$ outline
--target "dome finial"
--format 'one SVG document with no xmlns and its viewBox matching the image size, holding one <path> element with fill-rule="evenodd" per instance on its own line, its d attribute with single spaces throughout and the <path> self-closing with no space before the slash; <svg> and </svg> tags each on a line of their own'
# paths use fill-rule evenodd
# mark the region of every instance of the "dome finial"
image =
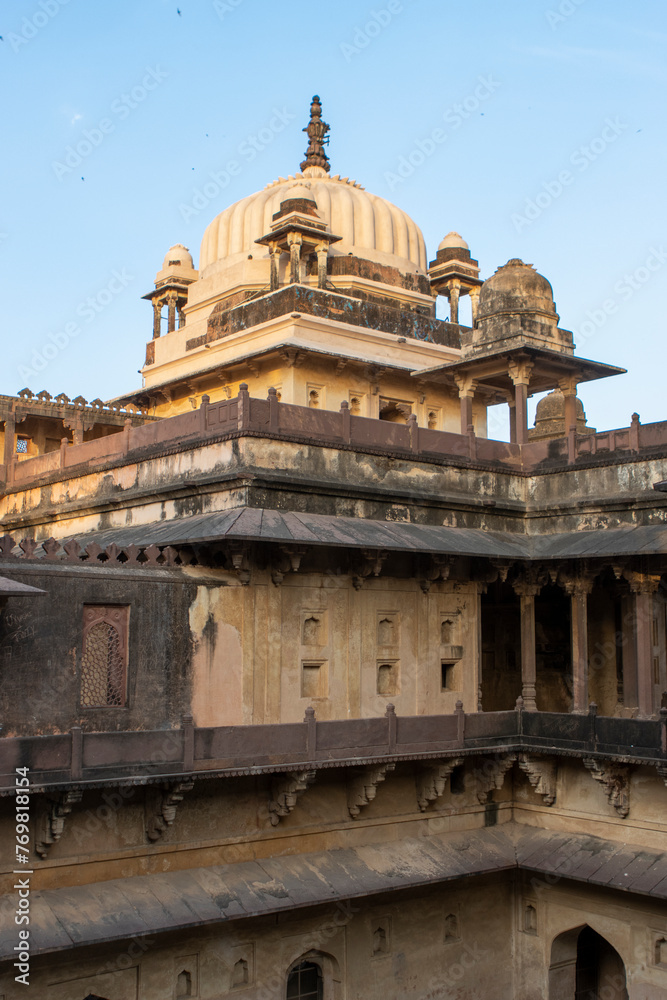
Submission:
<svg viewBox="0 0 667 1000">
<path fill-rule="evenodd" d="M 301 172 L 312 166 L 322 168 L 328 173 L 330 169 L 330 163 L 323 147 L 329 143 L 327 134 L 331 127 L 321 119 L 322 108 L 319 96 L 314 95 L 310 107 L 310 121 L 303 131 L 307 133 L 309 142 L 304 161 L 300 164 Z"/>
</svg>

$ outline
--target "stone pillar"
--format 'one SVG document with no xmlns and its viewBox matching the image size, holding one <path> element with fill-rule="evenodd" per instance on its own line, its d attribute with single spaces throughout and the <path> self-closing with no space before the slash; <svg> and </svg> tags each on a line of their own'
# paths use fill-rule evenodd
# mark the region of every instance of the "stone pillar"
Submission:
<svg viewBox="0 0 667 1000">
<path fill-rule="evenodd" d="M 179 305 L 177 309 L 178 321 L 178 330 L 185 326 L 185 315 L 182 307 Z"/>
<path fill-rule="evenodd" d="M 516 443 L 521 444 L 526 443 L 528 439 L 528 429 L 527 406 L 528 386 L 533 365 L 531 361 L 511 361 L 509 365 L 508 372 L 515 388 L 515 403 Z"/>
<path fill-rule="evenodd" d="M 461 284 L 459 280 L 453 279 L 447 283 L 446 288 L 450 306 L 450 322 L 457 324 L 459 323 L 458 307 Z"/>
<path fill-rule="evenodd" d="M 559 380 L 559 386 L 564 397 L 564 432 L 566 437 L 572 428 L 576 429 L 577 421 L 576 405 L 577 397 L 577 382 L 575 377 L 571 376 Z"/>
<path fill-rule="evenodd" d="M 654 597 L 659 585 L 660 577 L 648 574 L 638 573 L 632 575 L 630 582 L 631 591 L 635 596 L 635 612 L 634 616 L 635 626 L 637 674 L 637 698 L 639 717 L 649 717 L 654 714 L 653 643 L 653 635 Z"/>
<path fill-rule="evenodd" d="M 635 634 L 635 598 L 633 594 L 622 596 L 621 605 L 621 614 L 622 618 L 621 627 L 623 690 L 623 705 L 627 708 L 636 708 L 638 704 L 637 679 L 637 652 Z"/>
<path fill-rule="evenodd" d="M 472 321 L 474 327 L 475 320 L 476 322 L 480 293 L 480 286 L 473 286 L 469 292 L 471 301 Z"/>
<path fill-rule="evenodd" d="M 16 424 L 14 414 L 10 414 L 5 418 L 4 441 L 4 454 L 3 463 L 7 471 L 15 456 L 15 438 Z"/>
<path fill-rule="evenodd" d="M 153 309 L 154 313 L 153 320 L 153 339 L 159 338 L 161 333 L 161 320 L 162 300 L 155 298 L 157 299 L 153 299 Z"/>
<path fill-rule="evenodd" d="M 167 300 L 168 308 L 168 334 L 174 331 L 176 327 L 176 308 L 177 300 L 174 293 L 169 293 Z"/>
<path fill-rule="evenodd" d="M 454 377 L 459 390 L 461 414 L 461 429 L 460 433 L 464 435 L 468 435 L 468 428 L 473 422 L 473 412 L 472 405 L 475 392 L 478 382 L 468 375 L 459 375 L 455 374 Z"/>
<path fill-rule="evenodd" d="M 300 279 L 300 260 L 302 241 L 302 236 L 298 233 L 288 233 L 288 242 L 290 249 L 290 284 L 299 283 Z"/>
<path fill-rule="evenodd" d="M 584 714 L 588 712 L 589 702 L 588 679 L 588 642 L 587 619 L 587 600 L 593 585 L 593 581 L 585 577 L 579 577 L 565 581 L 565 589 L 571 599 L 571 648 L 573 679 L 573 712 Z"/>
<path fill-rule="evenodd" d="M 270 244 L 270 290 L 275 292 L 279 287 L 279 263 L 281 251 L 275 244 Z"/>
<path fill-rule="evenodd" d="M 535 640 L 535 620 L 534 599 L 541 589 L 540 585 L 530 582 L 516 581 L 513 586 L 520 599 L 521 666 L 522 680 L 522 695 L 525 711 L 537 711 L 536 700 L 536 663 Z"/>
<path fill-rule="evenodd" d="M 327 270 L 328 244 L 324 243 L 318 245 L 316 248 L 318 271 L 318 288 L 322 289 L 326 288 L 327 278 Z"/>
</svg>

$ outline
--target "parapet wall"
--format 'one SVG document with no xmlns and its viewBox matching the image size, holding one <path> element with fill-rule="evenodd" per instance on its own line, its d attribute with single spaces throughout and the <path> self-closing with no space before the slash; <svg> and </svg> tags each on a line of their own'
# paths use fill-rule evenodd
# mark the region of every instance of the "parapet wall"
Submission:
<svg viewBox="0 0 667 1000">
<path fill-rule="evenodd" d="M 573 432 L 563 438 L 530 442 L 523 445 L 477 437 L 472 430 L 464 435 L 418 427 L 414 414 L 403 424 L 352 415 L 344 401 L 339 412 L 315 409 L 279 402 L 273 389 L 266 400 L 252 398 L 244 385 L 236 398 L 210 403 L 206 395 L 197 410 L 134 428 L 128 419 L 122 432 L 78 445 L 63 444 L 58 451 L 13 464 L 5 470 L 7 489 L 18 488 L 45 478 L 62 479 L 65 471 L 86 465 L 90 469 L 111 462 L 121 463 L 132 453 L 158 448 L 181 450 L 197 442 L 252 434 L 360 451 L 448 464 L 469 464 L 500 468 L 524 474 L 590 462 L 611 461 L 645 453 L 667 452 L 667 420 L 642 426 L 636 413 L 629 427 L 584 436 Z"/>
</svg>

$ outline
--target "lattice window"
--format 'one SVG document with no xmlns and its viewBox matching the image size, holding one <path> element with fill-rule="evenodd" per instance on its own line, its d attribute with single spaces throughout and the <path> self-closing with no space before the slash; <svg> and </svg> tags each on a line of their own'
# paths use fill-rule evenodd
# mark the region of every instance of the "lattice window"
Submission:
<svg viewBox="0 0 667 1000">
<path fill-rule="evenodd" d="M 126 703 L 127 671 L 127 645 L 129 606 L 84 606 L 84 620 L 81 680 L 81 707 L 124 707 Z"/>
<path fill-rule="evenodd" d="M 323 990 L 323 981 L 322 972 L 319 966 L 311 962 L 303 962 L 288 975 L 286 995 L 287 1000 L 322 1000 Z"/>
<path fill-rule="evenodd" d="M 28 439 L 20 437 L 16 439 L 16 454 L 27 454 L 28 448 Z"/>
</svg>

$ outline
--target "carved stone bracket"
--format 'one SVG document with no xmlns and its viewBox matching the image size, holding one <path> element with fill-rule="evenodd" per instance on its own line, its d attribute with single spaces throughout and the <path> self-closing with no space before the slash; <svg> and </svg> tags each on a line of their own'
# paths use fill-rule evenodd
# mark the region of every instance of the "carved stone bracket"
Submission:
<svg viewBox="0 0 667 1000">
<path fill-rule="evenodd" d="M 592 777 L 602 785 L 609 801 L 621 818 L 627 818 L 630 808 L 630 771 L 627 765 L 613 763 L 605 761 L 600 761 L 593 758 L 583 758 L 584 766 L 591 772 Z"/>
<path fill-rule="evenodd" d="M 147 819 L 146 830 L 147 838 L 152 842 L 159 840 L 168 827 L 172 825 L 175 819 L 177 808 L 187 791 L 191 791 L 194 785 L 194 779 L 188 779 L 178 782 L 166 782 L 160 787 L 148 786 L 147 791 Z"/>
<path fill-rule="evenodd" d="M 382 569 L 382 566 L 387 557 L 388 553 L 382 550 L 364 550 L 362 553 L 362 559 L 357 565 L 353 574 L 353 583 L 356 589 L 360 589 L 365 579 L 370 576 L 379 576 Z"/>
<path fill-rule="evenodd" d="M 271 794 L 269 800 L 270 825 L 276 826 L 282 817 L 288 816 L 293 810 L 298 799 L 315 780 L 316 771 L 294 771 L 283 775 L 276 776 L 273 780 L 271 786 Z"/>
<path fill-rule="evenodd" d="M 425 811 L 430 803 L 437 801 L 444 793 L 448 779 L 455 767 L 463 763 L 463 758 L 453 758 L 429 765 L 420 769 L 416 776 L 417 799 L 420 810 Z"/>
<path fill-rule="evenodd" d="M 82 790 L 71 790 L 60 793 L 48 803 L 47 811 L 43 816 L 41 822 L 41 830 L 38 826 L 38 833 L 35 844 L 36 853 L 43 859 L 47 857 L 51 845 L 60 839 L 64 829 L 65 819 L 71 812 L 74 805 L 82 800 Z"/>
<path fill-rule="evenodd" d="M 526 754 L 520 754 L 518 758 L 519 768 L 527 775 L 531 785 L 537 793 L 542 796 L 546 805 L 550 806 L 555 802 L 556 796 L 557 762 L 552 759 L 530 756 Z"/>
<path fill-rule="evenodd" d="M 485 804 L 491 791 L 501 789 L 504 782 L 505 775 L 517 759 L 517 754 L 508 754 L 495 759 L 487 758 L 478 762 L 476 767 L 477 787 L 477 797 L 480 804 Z"/>
<path fill-rule="evenodd" d="M 378 784 L 385 780 L 386 774 L 394 770 L 395 764 L 390 762 L 389 764 L 371 767 L 359 772 L 349 779 L 347 792 L 348 808 L 351 818 L 356 819 L 359 815 L 361 810 L 375 798 Z"/>
</svg>

